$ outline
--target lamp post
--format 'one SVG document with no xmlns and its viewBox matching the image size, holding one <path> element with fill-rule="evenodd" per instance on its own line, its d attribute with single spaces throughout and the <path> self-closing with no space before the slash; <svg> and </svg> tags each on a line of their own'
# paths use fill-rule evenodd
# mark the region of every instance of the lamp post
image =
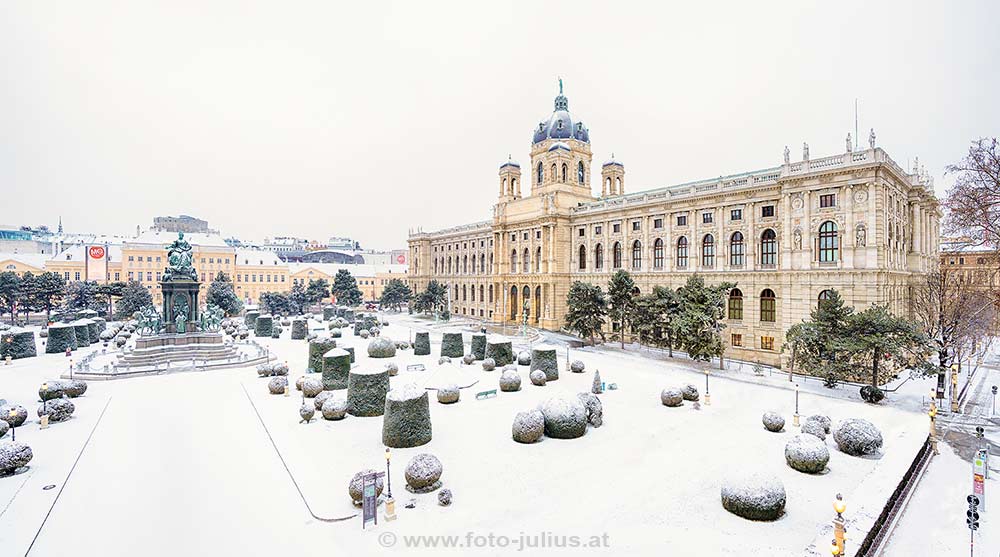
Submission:
<svg viewBox="0 0 1000 557">
<path fill-rule="evenodd" d="M 711 404 L 711 398 L 709 390 L 709 379 L 710 371 L 707 367 L 704 371 L 705 377 L 705 404 L 706 406 Z"/>
<path fill-rule="evenodd" d="M 394 498 L 393 498 L 391 490 L 391 477 L 390 472 L 391 450 L 388 446 L 385 450 L 386 470 L 387 494 L 385 516 L 386 520 L 390 521 L 396 519 Z"/>
<path fill-rule="evenodd" d="M 833 520 L 834 534 L 834 543 L 840 553 L 834 555 L 846 554 L 845 541 L 845 537 L 846 529 L 843 514 L 846 509 L 846 504 L 843 499 L 842 495 L 838 493 L 833 504 L 837 517 Z"/>
<path fill-rule="evenodd" d="M 75 359 L 71 358 L 70 363 L 69 374 L 70 372 L 70 378 L 71 382 L 73 380 L 73 376 L 74 360 Z"/>
<path fill-rule="evenodd" d="M 929 436 L 932 449 L 935 455 L 939 454 L 937 449 L 936 428 L 936 423 L 937 407 L 932 404 L 928 414 L 930 420 L 929 431 Z"/>
<path fill-rule="evenodd" d="M 16 409 L 12 408 L 9 411 L 8 415 L 10 419 L 10 423 L 11 425 L 10 429 L 12 436 L 12 443 L 16 441 L 16 427 L 15 425 L 16 421 L 17 413 Z"/>
<path fill-rule="evenodd" d="M 41 386 L 43 405 L 42 414 L 40 417 L 40 429 L 45 429 L 49 426 L 49 422 L 47 410 L 47 395 L 48 385 L 45 381 Z"/>
<path fill-rule="evenodd" d="M 831 541 L 831 548 L 830 546 L 831 555 L 835 556 L 839 556 L 841 555 L 841 551 L 836 539 L 835 539 Z"/>
<path fill-rule="evenodd" d="M 797 382 L 794 387 L 795 397 L 795 411 L 793 417 L 793 426 L 798 427 L 800 426 L 799 405 L 799 394 L 800 388 Z"/>
</svg>

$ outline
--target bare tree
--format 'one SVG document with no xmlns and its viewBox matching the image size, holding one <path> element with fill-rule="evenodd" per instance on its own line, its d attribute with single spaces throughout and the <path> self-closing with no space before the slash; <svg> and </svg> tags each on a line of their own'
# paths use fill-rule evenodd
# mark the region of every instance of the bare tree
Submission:
<svg viewBox="0 0 1000 557">
<path fill-rule="evenodd" d="M 947 167 L 946 172 L 955 176 L 955 182 L 948 192 L 944 205 L 947 209 L 946 230 L 950 233 L 970 236 L 974 243 L 996 249 L 1000 249 L 1000 149 L 997 138 L 982 138 L 973 142 L 966 157 L 958 163 Z"/>
</svg>

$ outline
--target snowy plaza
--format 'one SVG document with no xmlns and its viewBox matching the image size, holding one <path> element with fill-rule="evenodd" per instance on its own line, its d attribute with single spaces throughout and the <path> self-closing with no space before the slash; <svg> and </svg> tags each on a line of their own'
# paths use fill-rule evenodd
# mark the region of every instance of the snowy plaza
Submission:
<svg viewBox="0 0 1000 557">
<path fill-rule="evenodd" d="M 41 430 L 35 414 L 38 386 L 66 374 L 69 359 L 61 354 L 43 354 L 0 367 L 2 397 L 29 410 L 29 419 L 16 430 L 17 440 L 31 446 L 34 456 L 26 470 L 0 479 L 0 543 L 5 555 L 131 555 L 277 554 L 320 555 L 342 550 L 359 555 L 397 552 L 502 555 L 520 549 L 526 555 L 547 553 L 644 554 L 662 550 L 677 555 L 829 555 L 834 496 L 843 494 L 849 545 L 862 539 L 927 437 L 927 420 L 916 394 L 879 407 L 860 402 L 854 389 L 825 389 L 818 380 L 800 381 L 799 410 L 803 420 L 814 413 L 831 417 L 834 431 L 845 418 L 865 418 L 880 428 L 884 443 L 878 454 L 860 457 L 839 452 L 831 434 L 825 438 L 830 460 L 821 474 L 800 473 L 785 464 L 784 447 L 794 434 L 795 391 L 786 374 L 773 370 L 757 375 L 747 366 L 731 365 L 725 370 L 632 345 L 623 353 L 615 344 L 571 349 L 568 358 L 585 363 L 582 374 L 567 370 L 566 336 L 524 337 L 507 328 L 515 353 L 544 341 L 557 349 L 559 380 L 533 386 L 527 365 L 517 366 L 522 388 L 510 393 L 497 388 L 501 370 L 485 371 L 479 361 L 467 366 L 459 359 L 438 365 L 442 332 L 463 332 L 465 353 L 479 324 L 458 319 L 446 324 L 402 314 L 387 314 L 380 336 L 409 342 L 417 331 L 430 331 L 431 354 L 417 357 L 412 348 L 397 350 L 394 358 L 368 358 L 368 340 L 344 330 L 336 345 L 356 349 L 352 370 L 381 370 L 390 361 L 400 370 L 390 381 L 393 392 L 409 383 L 429 390 L 433 438 L 428 444 L 391 451 L 390 480 L 397 520 L 385 521 L 385 504 L 378 506 L 378 524 L 362 528 L 362 517 L 347 492 L 353 474 L 363 469 L 385 470 L 382 416 L 324 420 L 320 412 L 307 424 L 298 415 L 304 399 L 293 383 L 308 368 L 308 340 L 292 340 L 287 327 L 280 338 L 255 338 L 271 359 L 289 365 L 289 396 L 269 394 L 268 378 L 259 377 L 255 366 L 167 372 L 149 376 L 90 382 L 71 419 Z M 570 399 L 591 390 L 594 370 L 609 388 L 600 396 L 604 423 L 575 439 L 544 438 L 528 445 L 511 440 L 513 417 L 555 396 Z M 751 521 L 727 512 L 719 502 L 722 482 L 756 471 L 773 474 L 783 483 L 787 499 L 783 514 L 775 521 Z M 430 452 L 443 464 L 442 488 L 428 493 L 409 493 L 404 470 L 412 456 Z M 701 400 L 670 408 L 660 402 L 663 388 L 696 386 Z M 462 386 L 457 404 L 439 404 L 433 390 L 452 384 Z M 785 418 L 784 430 L 774 434 L 763 427 L 761 416 L 770 410 Z M 455 499 L 448 507 L 437 502 L 440 489 L 450 489 Z M 310 333 L 326 334 L 327 322 L 309 319 Z M 594 547 L 563 548 L 572 535 Z M 74 352 L 74 359 L 103 349 L 95 345 Z M 496 396 L 478 400 L 476 393 L 495 389 Z M 704 399 L 707 370 L 711 403 Z"/>
</svg>

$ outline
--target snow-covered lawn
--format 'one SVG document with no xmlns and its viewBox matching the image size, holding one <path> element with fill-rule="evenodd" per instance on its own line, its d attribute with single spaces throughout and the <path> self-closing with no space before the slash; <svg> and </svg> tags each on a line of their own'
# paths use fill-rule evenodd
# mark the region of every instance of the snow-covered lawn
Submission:
<svg viewBox="0 0 1000 557">
<path fill-rule="evenodd" d="M 444 550 L 407 548 L 406 535 L 458 536 L 455 541 L 489 544 L 485 536 L 508 536 L 508 547 L 479 547 L 476 554 L 505 555 L 516 552 L 519 538 L 545 537 L 551 547 L 563 536 L 606 536 L 608 547 L 591 550 L 611 555 L 781 555 L 828 554 L 833 498 L 839 491 L 847 500 L 848 537 L 856 544 L 864 535 L 851 526 L 871 523 L 913 458 L 927 434 L 925 415 L 888 406 L 872 406 L 806 389 L 800 395 L 801 415 L 826 414 L 836 421 L 859 416 L 880 426 L 885 442 L 882 458 L 857 458 L 840 453 L 828 435 L 831 458 L 827 473 L 815 477 L 797 472 L 785 465 L 784 444 L 793 434 L 794 392 L 776 378 L 762 384 L 711 377 L 711 406 L 668 408 L 659 403 L 662 388 L 693 383 L 704 394 L 704 373 L 687 359 L 665 362 L 608 348 L 573 350 L 571 358 L 586 362 L 585 374 L 570 373 L 560 352 L 560 378 L 544 387 L 532 386 L 522 366 L 522 391 L 476 401 L 475 392 L 495 388 L 501 371 L 484 372 L 478 364 L 436 366 L 441 329 L 434 329 L 432 356 L 414 356 L 411 350 L 396 352 L 400 372 L 391 385 L 414 382 L 424 387 L 479 382 L 462 391 L 459 404 L 440 405 L 431 392 L 432 442 L 418 448 L 393 450 L 391 483 L 398 517 L 362 532 L 360 518 L 333 524 L 312 519 L 271 444 L 270 435 L 316 516 L 327 518 L 355 514 L 346 489 L 353 474 L 364 468 L 385 469 L 380 417 L 299 423 L 300 396 L 269 396 L 266 379 L 258 378 L 253 368 L 175 374 L 91 384 L 86 396 L 76 400 L 75 419 L 40 432 L 35 414 L 37 385 L 64 370 L 66 357 L 48 354 L 0 368 L 0 397 L 29 408 L 30 422 L 18 430 L 18 439 L 30 443 L 36 455 L 29 471 L 0 481 L 0 554 L 23 555 L 45 519 L 31 555 L 278 555 L 376 554 L 391 542 L 406 554 L 439 554 Z M 513 415 L 554 396 L 571 397 L 590 389 L 594 369 L 619 389 L 603 393 L 604 425 L 575 440 L 546 439 L 530 446 L 511 441 Z M 787 493 L 786 515 L 773 523 L 751 522 L 727 513 L 720 504 L 720 485 L 729 473 L 768 470 L 783 480 Z M 455 493 L 452 507 L 437 506 L 437 492 L 415 496 L 405 490 L 404 468 L 412 455 L 430 451 L 444 463 L 443 484 Z M 291 367 L 290 382 L 306 369 L 307 342 L 289 340 L 287 330 L 281 339 L 260 340 Z M 369 360 L 365 341 L 346 330 L 338 345 L 356 347 L 358 367 L 382 367 L 388 360 Z M 784 433 L 768 433 L 761 424 L 761 414 L 772 409 L 787 419 Z M 382 334 L 404 341 L 415 323 L 400 315 Z M 65 481 L 92 429 L 94 433 L 69 480 Z M 406 372 L 410 363 L 424 363 L 426 372 Z M 548 553 L 549 549 L 524 548 L 525 555 Z M 581 549 L 555 549 L 567 556 Z M 403 507 L 416 498 L 416 509 Z M 468 547 L 450 553 L 469 554 Z"/>
</svg>

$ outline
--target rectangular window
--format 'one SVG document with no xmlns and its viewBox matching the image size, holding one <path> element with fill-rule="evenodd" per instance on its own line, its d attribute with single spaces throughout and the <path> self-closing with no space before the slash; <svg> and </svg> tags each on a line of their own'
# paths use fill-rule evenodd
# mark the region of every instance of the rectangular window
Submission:
<svg viewBox="0 0 1000 557">
<path fill-rule="evenodd" d="M 632 231 L 640 231 L 641 223 L 641 221 L 635 220 L 637 221 L 632 221 Z"/>
<path fill-rule="evenodd" d="M 581 238 L 585 236 L 585 230 L 584 228 L 580 228 L 578 231 L 578 237 L 582 237 Z"/>
<path fill-rule="evenodd" d="M 114 277 L 115 282 L 120 281 L 120 274 L 119 272 L 115 272 Z"/>
<path fill-rule="evenodd" d="M 713 214 L 710 212 L 704 212 L 706 213 L 702 213 L 703 220 L 703 224 L 709 224 L 713 222 Z"/>
<path fill-rule="evenodd" d="M 594 234 L 597 235 L 601 235 L 602 231 L 602 226 L 598 225 L 594 227 Z"/>
<path fill-rule="evenodd" d="M 766 350 L 773 351 L 774 349 L 774 337 L 768 336 L 760 336 L 761 348 L 762 350 Z"/>
<path fill-rule="evenodd" d="M 620 233 L 621 229 L 620 223 L 614 223 L 613 226 L 613 233 Z"/>
<path fill-rule="evenodd" d="M 731 345 L 734 347 L 743 347 L 742 340 L 742 334 L 733 333 L 731 336 Z"/>
<path fill-rule="evenodd" d="M 128 280 L 130 281 L 134 280 L 134 273 L 131 271 L 129 271 L 127 275 L 128 276 Z"/>
<path fill-rule="evenodd" d="M 677 218 L 677 226 L 686 226 L 687 224 L 687 215 L 678 215 Z"/>
<path fill-rule="evenodd" d="M 835 207 L 836 203 L 835 202 L 835 194 L 824 194 L 819 197 L 821 208 Z"/>
<path fill-rule="evenodd" d="M 775 209 L 774 205 L 766 205 L 761 207 L 761 218 L 775 217 Z"/>
<path fill-rule="evenodd" d="M 731 221 L 738 221 L 742 220 L 742 209 L 732 209 L 731 212 Z"/>
<path fill-rule="evenodd" d="M 528 232 L 524 231 L 522 235 L 523 240 L 528 240 Z"/>
<path fill-rule="evenodd" d="M 130 255 L 128 258 L 128 261 L 133 262 L 134 260 L 134 256 Z"/>
<path fill-rule="evenodd" d="M 146 279 L 148 282 L 152 282 L 152 272 L 147 272 L 146 275 Z"/>
<path fill-rule="evenodd" d="M 541 239 L 541 230 L 536 230 L 536 239 Z M 482 243 L 481 241 L 481 246 L 479 247 L 482 247 Z"/>
<path fill-rule="evenodd" d="M 146 260 L 148 261 L 146 262 L 152 262 L 152 258 L 151 256 L 147 256 Z"/>
<path fill-rule="evenodd" d="M 511 240 L 512 242 L 516 242 L 516 233 L 511 233 Z M 450 251 L 450 247 L 449 245 L 449 249 Z"/>
<path fill-rule="evenodd" d="M 161 274 L 162 273 L 158 272 L 156 274 L 156 280 L 158 283 L 161 279 Z"/>
<path fill-rule="evenodd" d="M 659 229 L 663 228 L 663 219 L 661 218 L 657 218 L 655 219 L 654 220 L 654 229 Z"/>
<path fill-rule="evenodd" d="M 64 279 L 68 281 L 70 277 L 70 273 L 68 272 L 64 272 Z"/>
</svg>

